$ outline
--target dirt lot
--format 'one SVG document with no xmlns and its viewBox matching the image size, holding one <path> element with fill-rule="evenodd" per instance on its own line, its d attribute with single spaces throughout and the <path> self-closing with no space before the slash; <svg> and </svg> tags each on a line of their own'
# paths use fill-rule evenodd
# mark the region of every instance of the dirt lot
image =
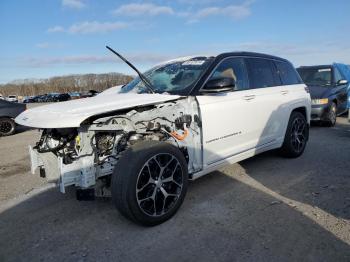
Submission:
<svg viewBox="0 0 350 262">
<path fill-rule="evenodd" d="M 27 154 L 27 146 L 37 140 L 39 133 L 34 130 L 24 130 L 12 137 L 0 138 L 0 261 L 182 261 L 350 261 L 350 126 L 345 118 L 338 118 L 338 125 L 333 128 L 315 127 L 311 128 L 309 144 L 304 155 L 297 159 L 283 159 L 273 153 L 266 153 L 240 163 L 229 166 L 191 183 L 184 204 L 175 217 L 162 225 L 151 228 L 144 228 L 131 223 L 120 215 L 108 200 L 99 200 L 92 202 L 77 202 L 72 191 L 64 195 L 55 188 L 50 188 L 41 178 L 29 175 L 29 162 Z"/>
</svg>

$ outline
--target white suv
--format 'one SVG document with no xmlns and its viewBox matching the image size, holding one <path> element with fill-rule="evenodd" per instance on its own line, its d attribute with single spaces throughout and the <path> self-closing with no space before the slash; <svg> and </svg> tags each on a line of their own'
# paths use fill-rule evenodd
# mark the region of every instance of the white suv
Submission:
<svg viewBox="0 0 350 262">
<path fill-rule="evenodd" d="M 123 215 L 136 222 L 146 225 L 155 225 L 163 222 L 173 216 L 183 202 L 186 193 L 188 181 L 198 178 L 228 164 L 237 162 L 268 150 L 277 149 L 286 157 L 297 157 L 302 154 L 307 143 L 310 117 L 310 94 L 291 63 L 284 59 L 272 56 L 254 53 L 237 52 L 223 54 L 213 57 L 203 56 L 189 57 L 173 60 L 157 66 L 142 74 L 137 71 L 139 76 L 125 86 L 117 88 L 107 94 L 91 98 L 48 105 L 27 110 L 15 119 L 18 124 L 43 129 L 42 137 L 35 147 L 30 149 L 32 172 L 39 168 L 41 175 L 58 182 L 61 191 L 65 192 L 65 186 L 76 185 L 79 199 L 89 196 L 112 196 L 112 201 Z"/>
</svg>

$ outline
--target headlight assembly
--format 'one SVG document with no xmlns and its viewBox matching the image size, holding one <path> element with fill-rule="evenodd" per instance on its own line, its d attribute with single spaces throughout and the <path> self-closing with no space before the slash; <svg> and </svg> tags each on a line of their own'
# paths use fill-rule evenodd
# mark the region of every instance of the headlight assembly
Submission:
<svg viewBox="0 0 350 262">
<path fill-rule="evenodd" d="M 328 104 L 328 98 L 323 98 L 325 99 L 312 99 L 312 104 L 315 105 L 323 105 Z"/>
</svg>

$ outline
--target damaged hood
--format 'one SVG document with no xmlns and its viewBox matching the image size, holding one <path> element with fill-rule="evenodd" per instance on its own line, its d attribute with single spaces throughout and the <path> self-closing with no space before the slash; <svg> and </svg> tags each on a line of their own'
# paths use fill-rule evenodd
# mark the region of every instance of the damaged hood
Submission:
<svg viewBox="0 0 350 262">
<path fill-rule="evenodd" d="M 132 94 L 112 94 L 99 96 L 77 100 L 56 103 L 48 105 L 42 106 L 27 110 L 18 116 L 15 120 L 17 124 L 32 127 L 45 129 L 46 128 L 60 128 L 79 127 L 82 122 L 90 117 L 101 114 L 134 107 L 155 104 L 178 99 L 181 96 L 174 95 L 152 94 Z"/>
</svg>

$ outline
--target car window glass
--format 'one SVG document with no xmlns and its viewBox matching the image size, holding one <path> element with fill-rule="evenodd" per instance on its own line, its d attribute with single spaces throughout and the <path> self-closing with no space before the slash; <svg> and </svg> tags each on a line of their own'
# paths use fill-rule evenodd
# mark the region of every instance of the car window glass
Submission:
<svg viewBox="0 0 350 262">
<path fill-rule="evenodd" d="M 296 71 L 292 65 L 286 62 L 276 61 L 275 60 L 275 64 L 277 68 L 278 72 L 279 75 L 282 81 L 283 85 L 290 85 L 297 84 L 301 83 L 300 79 L 296 72 Z"/>
<path fill-rule="evenodd" d="M 310 85 L 330 86 L 332 78 L 332 73 L 331 75 L 332 69 L 329 67 L 301 67 L 297 69 L 301 77 L 305 84 Z"/>
<path fill-rule="evenodd" d="M 162 93 L 179 94 L 192 87 L 215 58 L 211 57 L 199 56 L 200 57 L 183 58 L 172 60 L 161 64 L 147 71 L 143 74 L 151 84 L 154 92 L 157 93 Z M 150 91 L 145 85 L 144 81 L 141 80 L 140 77 L 137 77 L 122 88 L 117 93 L 146 93 Z"/>
<path fill-rule="evenodd" d="M 274 76 L 273 71 L 272 65 L 270 60 L 258 58 L 246 58 L 249 76 L 249 88 L 253 89 L 256 88 L 262 88 L 271 87 L 276 85 Z"/>
<path fill-rule="evenodd" d="M 339 70 L 343 77 L 345 77 L 345 79 L 349 81 L 350 79 L 350 67 L 346 65 L 342 64 L 338 64 L 337 66 Z"/>
<path fill-rule="evenodd" d="M 242 58 L 228 58 L 224 60 L 223 60 L 215 70 L 211 76 L 209 80 L 215 79 L 217 78 L 226 77 L 234 79 L 235 83 L 234 91 L 235 90 L 243 90 L 248 88 L 248 83 L 247 74 L 245 66 L 244 59 Z"/>
<path fill-rule="evenodd" d="M 341 74 L 337 68 L 335 67 L 334 66 L 334 71 L 335 83 L 339 82 L 338 81 L 343 79 L 342 75 Z"/>
</svg>

